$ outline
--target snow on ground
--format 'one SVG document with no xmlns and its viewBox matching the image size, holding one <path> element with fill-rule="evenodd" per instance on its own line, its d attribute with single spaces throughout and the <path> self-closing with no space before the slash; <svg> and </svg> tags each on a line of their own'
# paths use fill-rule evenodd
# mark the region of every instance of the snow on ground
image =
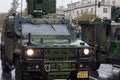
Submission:
<svg viewBox="0 0 120 80">
<path fill-rule="evenodd" d="M 101 64 L 100 68 L 98 69 L 99 77 L 101 80 L 103 79 L 107 79 L 112 78 L 112 65 L 108 64 Z"/>
<path fill-rule="evenodd" d="M 100 68 L 98 69 L 99 77 L 100 80 L 115 80 L 112 78 L 116 77 L 120 77 L 120 68 L 113 67 L 113 65 L 109 64 L 101 64 Z"/>
</svg>

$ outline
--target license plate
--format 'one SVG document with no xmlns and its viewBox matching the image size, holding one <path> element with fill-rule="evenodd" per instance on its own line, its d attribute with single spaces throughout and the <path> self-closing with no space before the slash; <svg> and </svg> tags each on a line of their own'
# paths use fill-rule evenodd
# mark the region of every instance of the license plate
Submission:
<svg viewBox="0 0 120 80">
<path fill-rule="evenodd" d="M 89 74 L 88 76 L 88 71 L 79 71 L 77 74 L 77 78 L 88 78 Z"/>
</svg>

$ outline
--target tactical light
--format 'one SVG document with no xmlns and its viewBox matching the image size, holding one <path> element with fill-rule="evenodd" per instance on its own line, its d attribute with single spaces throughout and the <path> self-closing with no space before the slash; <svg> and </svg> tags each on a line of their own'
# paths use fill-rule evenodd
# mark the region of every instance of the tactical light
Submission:
<svg viewBox="0 0 120 80">
<path fill-rule="evenodd" d="M 89 55 L 90 52 L 89 49 L 84 49 L 84 53 L 85 55 Z"/>
<path fill-rule="evenodd" d="M 34 50 L 32 49 L 28 49 L 27 52 L 28 57 L 29 56 L 33 56 L 34 54 Z"/>
</svg>

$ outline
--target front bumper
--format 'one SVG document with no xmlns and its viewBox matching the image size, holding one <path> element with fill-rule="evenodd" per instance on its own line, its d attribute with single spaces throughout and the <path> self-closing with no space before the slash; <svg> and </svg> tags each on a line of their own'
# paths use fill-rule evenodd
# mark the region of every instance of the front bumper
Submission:
<svg viewBox="0 0 120 80">
<path fill-rule="evenodd" d="M 20 64 L 20 70 L 23 71 L 37 72 L 45 71 L 44 70 L 44 66 L 43 68 L 44 64 L 43 66 L 43 61 L 39 60 L 28 60 L 24 61 L 21 61 Z"/>
<path fill-rule="evenodd" d="M 79 58 L 79 61 L 77 65 L 78 67 L 77 66 L 77 71 L 76 75 L 77 79 L 88 79 L 89 77 L 89 72 L 91 68 L 91 65 L 89 65 L 93 62 L 93 58 Z M 94 65 L 94 64 L 93 63 L 93 65 Z"/>
</svg>

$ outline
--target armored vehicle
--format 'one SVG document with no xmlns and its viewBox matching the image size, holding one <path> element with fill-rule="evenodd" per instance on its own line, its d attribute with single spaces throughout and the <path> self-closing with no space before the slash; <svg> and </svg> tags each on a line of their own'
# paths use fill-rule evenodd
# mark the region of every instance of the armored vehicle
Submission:
<svg viewBox="0 0 120 80">
<path fill-rule="evenodd" d="M 120 51 L 120 30 L 119 32 L 120 28 L 120 22 L 111 22 L 111 20 L 104 20 L 100 22 L 93 22 L 85 21 L 81 21 L 80 20 L 79 25 L 81 25 L 82 29 L 82 40 L 84 40 L 86 42 L 90 45 L 94 46 L 94 44 L 96 48 L 97 60 L 100 63 L 110 63 L 120 65 L 120 53 L 119 55 Z M 97 39 L 94 39 L 95 38 Z"/>
<path fill-rule="evenodd" d="M 37 79 L 41 80 L 62 79 L 67 79 L 76 80 L 80 78 L 85 78 L 85 79 L 89 78 L 89 68 L 95 68 L 95 64 L 92 67 L 94 61 L 94 64 L 96 60 L 96 57 L 94 53 L 94 48 L 90 46 L 79 38 L 76 32 L 79 32 L 74 25 L 73 27 L 69 21 L 63 18 L 62 19 L 54 18 L 42 17 L 42 15 L 44 15 L 48 13 L 55 13 L 56 6 L 56 0 L 27 0 L 28 12 L 28 13 L 32 15 L 32 17 L 30 18 L 22 18 L 19 13 L 15 13 L 6 17 L 2 33 L 1 49 L 2 69 L 3 72 L 11 72 L 11 70 L 15 69 L 15 74 L 16 80 L 33 80 Z"/>
</svg>

